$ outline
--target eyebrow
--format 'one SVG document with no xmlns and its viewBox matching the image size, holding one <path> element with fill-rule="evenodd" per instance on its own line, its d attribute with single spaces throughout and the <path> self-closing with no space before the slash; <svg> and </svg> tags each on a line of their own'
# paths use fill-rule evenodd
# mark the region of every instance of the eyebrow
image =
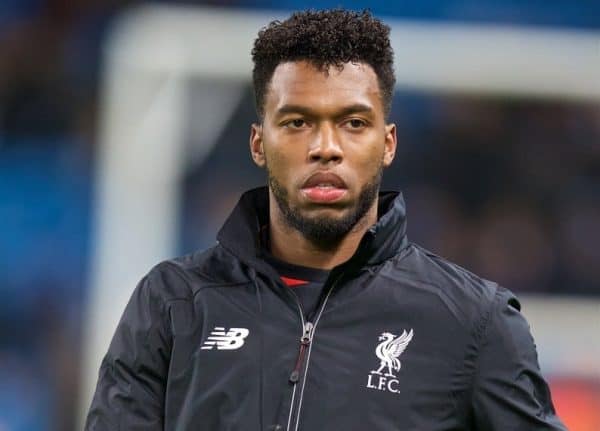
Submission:
<svg viewBox="0 0 600 431">
<path fill-rule="evenodd" d="M 310 108 L 306 106 L 290 104 L 287 104 L 277 109 L 277 115 L 292 114 L 292 113 L 301 114 L 307 116 L 317 116 L 317 112 Z M 354 104 L 344 107 L 339 111 L 335 115 L 335 117 L 342 117 L 350 114 L 359 113 L 372 113 L 374 109 L 370 106 L 365 104 Z"/>
</svg>

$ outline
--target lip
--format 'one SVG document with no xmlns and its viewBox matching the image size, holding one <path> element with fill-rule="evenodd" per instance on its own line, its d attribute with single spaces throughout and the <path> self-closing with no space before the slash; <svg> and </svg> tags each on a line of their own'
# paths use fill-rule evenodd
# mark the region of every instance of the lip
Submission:
<svg viewBox="0 0 600 431">
<path fill-rule="evenodd" d="M 309 177 L 302 187 L 301 192 L 306 199 L 315 203 L 332 203 L 339 200 L 347 194 L 347 187 L 344 181 L 337 175 L 330 172 L 317 172 Z"/>
<path fill-rule="evenodd" d="M 339 189 L 346 189 L 347 187 L 345 183 L 342 178 L 335 174 L 331 172 L 317 172 L 309 177 L 305 183 L 303 184 L 302 189 L 305 189 L 323 186 L 328 186 Z"/>
</svg>

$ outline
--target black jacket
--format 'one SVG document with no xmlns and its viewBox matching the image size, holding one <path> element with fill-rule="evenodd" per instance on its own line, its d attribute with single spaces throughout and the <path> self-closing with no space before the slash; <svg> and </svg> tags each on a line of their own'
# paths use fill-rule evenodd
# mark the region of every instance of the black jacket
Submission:
<svg viewBox="0 0 600 431">
<path fill-rule="evenodd" d="M 490 430 L 507 431 L 566 430 L 554 412 L 548 387 L 540 373 L 534 343 L 516 297 L 508 291 L 408 242 L 405 233 L 405 209 L 401 195 L 389 193 L 380 194 L 379 221 L 367 231 L 354 257 L 330 272 L 319 308 L 306 323 L 294 294 L 285 287 L 272 267 L 261 257 L 260 228 L 268 223 L 268 195 L 265 188 L 246 192 L 218 235 L 218 245 L 204 252 L 159 264 L 138 285 L 126 309 L 100 370 L 98 383 L 85 430 L 262 431 L 381 430 L 425 431 Z"/>
</svg>

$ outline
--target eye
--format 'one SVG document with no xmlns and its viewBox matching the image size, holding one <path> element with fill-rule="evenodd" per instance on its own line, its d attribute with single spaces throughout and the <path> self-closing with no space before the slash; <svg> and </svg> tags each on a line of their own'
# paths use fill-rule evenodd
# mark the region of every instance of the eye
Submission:
<svg viewBox="0 0 600 431">
<path fill-rule="evenodd" d="M 364 120 L 356 118 L 352 118 L 352 119 L 347 120 L 345 124 L 346 126 L 347 127 L 354 130 L 358 130 L 363 128 L 367 126 L 367 122 Z"/>
<path fill-rule="evenodd" d="M 297 129 L 304 128 L 308 126 L 307 122 L 304 119 L 298 118 L 287 121 L 284 125 L 284 126 L 292 129 Z"/>
</svg>

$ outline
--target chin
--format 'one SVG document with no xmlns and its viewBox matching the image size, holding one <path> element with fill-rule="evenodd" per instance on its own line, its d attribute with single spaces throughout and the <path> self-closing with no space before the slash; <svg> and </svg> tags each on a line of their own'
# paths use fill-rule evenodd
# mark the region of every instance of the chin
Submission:
<svg viewBox="0 0 600 431">
<path fill-rule="evenodd" d="M 333 222 L 337 220 L 341 220 L 345 218 L 350 212 L 349 208 L 343 207 L 330 205 L 324 208 L 321 204 L 318 208 L 311 208 L 300 212 L 301 216 L 305 218 L 310 219 L 316 221 L 326 221 Z"/>
</svg>

